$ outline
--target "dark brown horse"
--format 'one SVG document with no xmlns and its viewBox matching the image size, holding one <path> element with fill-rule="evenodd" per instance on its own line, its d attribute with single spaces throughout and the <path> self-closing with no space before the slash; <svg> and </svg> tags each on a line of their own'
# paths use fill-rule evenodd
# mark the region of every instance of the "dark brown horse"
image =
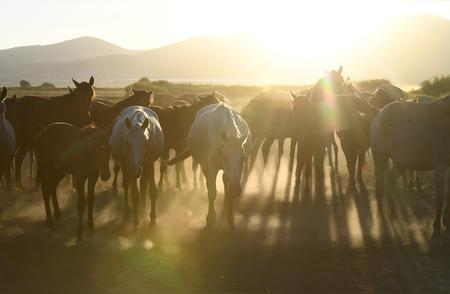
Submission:
<svg viewBox="0 0 450 294">
<path fill-rule="evenodd" d="M 152 106 L 150 107 L 158 116 L 164 135 L 164 140 L 165 144 L 162 156 L 163 162 L 167 161 L 170 149 L 174 149 L 177 154 L 182 152 L 186 147 L 186 141 L 187 135 L 196 115 L 197 111 L 206 106 L 211 104 L 220 102 L 220 98 L 213 93 L 208 95 L 198 97 L 198 101 L 190 105 L 174 106 L 164 108 L 156 106 Z M 164 174 L 167 168 L 167 164 L 161 164 L 160 171 L 159 189 L 163 189 L 163 182 Z M 176 184 L 177 188 L 181 189 L 181 168 L 178 164 L 176 167 L 177 180 Z"/>
<path fill-rule="evenodd" d="M 107 141 L 108 135 L 106 131 L 95 127 L 87 127 L 81 128 L 65 123 L 53 123 L 48 126 L 36 136 L 34 145 L 37 163 L 37 175 L 40 182 L 45 206 L 47 225 L 53 231 L 53 222 L 50 204 L 50 196 L 52 199 L 55 219 L 59 219 L 60 213 L 56 192 L 58 183 L 67 174 L 73 174 L 76 179 L 78 198 L 78 217 L 77 240 L 81 240 L 83 233 L 83 215 L 85 207 L 85 183 L 88 182 L 87 205 L 88 203 L 88 227 L 91 232 L 94 228 L 93 216 L 94 194 L 95 185 L 100 174 L 102 181 L 105 181 L 110 178 L 109 163 L 110 154 Z"/>
<path fill-rule="evenodd" d="M 6 107 L 4 102 L 7 95 L 7 90 L 4 86 L 0 94 L 0 182 L 5 181 L 8 188 L 10 187 L 11 181 L 11 172 L 13 156 L 15 151 L 16 145 L 15 133 L 14 129 L 10 123 L 5 117 Z"/>
<path fill-rule="evenodd" d="M 25 96 L 18 99 L 16 103 L 17 104 L 16 115 L 17 120 L 14 126 L 16 132 L 17 142 L 17 150 L 15 156 L 15 181 L 17 186 L 22 187 L 21 178 L 21 166 L 25 155 L 32 147 L 34 136 L 51 123 L 56 122 L 65 122 L 73 124 L 77 126 L 83 126 L 91 123 L 90 113 L 91 101 L 95 94 L 93 87 L 94 79 L 92 76 L 88 82 L 78 82 L 73 80 L 76 89 L 65 95 L 51 98 L 47 98 L 32 96 Z"/>
<path fill-rule="evenodd" d="M 362 172 L 366 153 L 370 147 L 369 136 L 369 130 L 370 124 L 374 117 L 378 114 L 378 110 L 370 106 L 368 102 L 354 95 L 339 95 L 335 97 L 335 112 L 337 117 L 336 126 L 336 133 L 340 140 L 342 149 L 346 158 L 348 173 L 349 171 L 349 179 L 347 189 L 350 193 L 356 191 L 355 180 L 355 166 L 357 162 L 357 180 L 361 189 L 366 190 L 365 186 L 363 182 Z"/>
<path fill-rule="evenodd" d="M 295 131 L 298 143 L 297 162 L 295 188 L 295 194 L 299 193 L 300 189 L 300 181 L 303 168 L 305 168 L 305 175 L 306 179 L 305 192 L 309 192 L 309 181 L 311 174 L 312 159 L 314 158 L 314 163 L 316 174 L 316 186 L 321 193 L 322 189 L 323 177 L 324 172 L 323 167 L 323 161 L 326 147 L 331 146 L 334 136 L 334 128 L 330 123 L 330 117 L 327 116 L 327 106 L 331 100 L 336 95 L 341 94 L 344 89 L 344 80 L 342 76 L 342 66 L 336 71 L 324 71 L 324 77 L 319 80 L 307 95 L 298 97 L 293 95 L 294 101 L 292 110 L 293 122 L 295 125 Z"/>
<path fill-rule="evenodd" d="M 103 101 L 95 99 L 92 101 L 91 108 L 91 118 L 93 123 L 100 127 L 105 129 L 109 127 L 122 110 L 130 106 L 139 106 L 148 107 L 152 99 L 152 92 L 148 92 L 144 90 L 136 90 L 131 87 L 131 96 L 128 97 L 112 105 L 109 105 Z"/>
</svg>

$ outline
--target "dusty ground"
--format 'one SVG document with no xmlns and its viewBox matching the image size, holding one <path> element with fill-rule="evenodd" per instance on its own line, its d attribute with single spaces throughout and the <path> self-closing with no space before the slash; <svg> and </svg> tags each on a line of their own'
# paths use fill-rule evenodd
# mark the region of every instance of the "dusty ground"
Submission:
<svg viewBox="0 0 450 294">
<path fill-rule="evenodd" d="M 171 189 L 160 194 L 158 201 L 158 227 L 149 231 L 147 215 L 142 217 L 139 235 L 133 234 L 129 226 L 122 225 L 122 191 L 117 195 L 111 192 L 110 183 L 98 183 L 95 213 L 96 232 L 77 245 L 74 240 L 77 219 L 75 195 L 67 183 L 61 183 L 59 191 L 64 213 L 55 233 L 49 233 L 44 222 L 44 210 L 41 195 L 30 180 L 26 181 L 27 191 L 0 192 L 0 293 L 147 293 L 170 292 L 238 292 L 371 293 L 380 292 L 425 293 L 450 291 L 450 240 L 445 235 L 438 241 L 430 242 L 434 200 L 431 175 L 425 175 L 424 192 L 397 192 L 396 199 L 398 213 L 394 216 L 380 217 L 375 208 L 373 176 L 370 161 L 366 173 L 367 193 L 345 194 L 347 173 L 343 159 L 338 173 L 331 173 L 327 166 L 325 195 L 305 194 L 293 198 L 292 187 L 287 189 L 287 158 L 284 158 L 276 178 L 274 158 L 260 181 L 258 173 L 262 166 L 257 166 L 239 203 L 236 214 L 237 232 L 230 233 L 223 218 L 211 232 L 204 230 L 207 202 L 205 190 L 192 192 L 189 184 L 182 192 Z M 216 206 L 221 213 L 223 197 L 220 191 Z"/>
</svg>

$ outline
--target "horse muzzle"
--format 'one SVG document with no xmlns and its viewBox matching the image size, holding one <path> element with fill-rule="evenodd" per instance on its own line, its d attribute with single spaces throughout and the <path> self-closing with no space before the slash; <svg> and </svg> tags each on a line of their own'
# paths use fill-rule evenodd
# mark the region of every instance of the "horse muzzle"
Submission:
<svg viewBox="0 0 450 294">
<path fill-rule="evenodd" d="M 111 174 L 109 170 L 110 169 L 102 169 L 100 172 L 100 177 L 102 181 L 108 181 L 111 176 Z"/>
</svg>

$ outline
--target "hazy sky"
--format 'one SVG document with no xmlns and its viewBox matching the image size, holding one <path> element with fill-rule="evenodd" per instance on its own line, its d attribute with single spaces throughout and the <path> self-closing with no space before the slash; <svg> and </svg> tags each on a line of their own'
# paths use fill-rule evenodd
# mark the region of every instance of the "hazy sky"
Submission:
<svg viewBox="0 0 450 294">
<path fill-rule="evenodd" d="M 125 1 L 113 0 L 79 0 L 75 1 L 57 0 L 1 0 L 2 15 L 0 19 L 1 32 L 0 48 L 34 44 L 47 44 L 82 36 L 91 36 L 98 37 L 130 49 L 146 49 L 160 46 L 201 34 L 248 34 L 274 42 L 290 39 L 334 32 L 326 35 L 334 35 L 341 30 L 351 30 L 353 35 L 363 34 L 373 29 L 394 16 L 427 13 L 436 15 L 450 19 L 450 1 L 366 1 L 362 0 L 344 1 L 308 1 L 218 0 L 129 0 Z"/>
</svg>

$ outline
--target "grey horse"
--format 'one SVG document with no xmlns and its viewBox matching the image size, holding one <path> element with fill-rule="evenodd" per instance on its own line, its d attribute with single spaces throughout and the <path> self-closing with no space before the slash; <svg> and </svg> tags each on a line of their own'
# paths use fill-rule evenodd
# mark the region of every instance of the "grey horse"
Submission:
<svg viewBox="0 0 450 294">
<path fill-rule="evenodd" d="M 384 178 L 388 165 L 388 160 L 392 158 L 393 166 L 389 174 L 390 181 L 395 182 L 405 169 L 424 171 L 434 170 L 437 194 L 436 201 L 436 213 L 433 225 L 434 229 L 433 236 L 438 236 L 441 231 L 441 216 L 444 203 L 444 179 L 445 173 L 450 163 L 450 95 L 430 103 L 395 102 L 388 105 L 374 118 L 370 127 L 370 142 L 375 166 L 376 186 L 376 194 L 379 206 L 382 211 L 382 201 L 384 194 Z M 449 201 L 450 193 L 447 193 L 447 203 L 443 223 L 447 228 L 450 220 L 450 208 Z"/>
<path fill-rule="evenodd" d="M 131 184 L 131 194 L 133 202 L 133 225 L 136 230 L 138 226 L 138 209 L 139 193 L 136 180 L 140 178 L 140 193 L 144 201 L 147 187 L 149 185 L 151 205 L 150 220 L 151 225 L 156 223 L 156 204 L 157 190 L 154 177 L 154 162 L 161 156 L 164 143 L 164 137 L 156 113 L 146 107 L 136 106 L 132 106 L 123 110 L 115 120 L 109 140 L 112 155 L 123 171 L 123 184 L 125 204 L 124 211 L 125 219 L 128 219 L 128 189 Z"/>
<path fill-rule="evenodd" d="M 5 114 L 6 108 L 4 101 L 7 95 L 7 90 L 4 86 L 0 95 L 0 182 L 4 176 L 6 183 L 7 187 L 10 187 L 11 183 L 11 174 L 12 162 L 16 146 L 16 139 L 14 130 L 12 126 L 9 121 L 5 118 Z"/>
</svg>

